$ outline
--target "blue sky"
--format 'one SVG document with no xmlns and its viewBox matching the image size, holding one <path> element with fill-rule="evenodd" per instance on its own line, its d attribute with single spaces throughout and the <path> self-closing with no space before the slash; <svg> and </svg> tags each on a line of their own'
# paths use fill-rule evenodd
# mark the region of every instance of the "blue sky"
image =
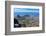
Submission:
<svg viewBox="0 0 46 36">
<path fill-rule="evenodd" d="M 39 12 L 39 9 L 35 9 L 34 7 L 34 9 L 30 8 L 15 8 L 14 11 L 17 12 Z"/>
<path fill-rule="evenodd" d="M 35 9 L 34 7 L 34 9 L 30 8 L 15 8 L 14 11 L 14 15 L 22 15 L 20 16 L 25 15 L 33 15 L 31 14 L 35 15 L 38 15 L 39 13 L 39 9 Z"/>
</svg>

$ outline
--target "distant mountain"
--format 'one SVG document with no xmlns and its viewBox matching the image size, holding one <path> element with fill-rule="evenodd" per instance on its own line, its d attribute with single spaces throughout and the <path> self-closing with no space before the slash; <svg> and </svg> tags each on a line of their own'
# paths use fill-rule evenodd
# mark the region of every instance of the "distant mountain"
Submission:
<svg viewBox="0 0 46 36">
<path fill-rule="evenodd" d="M 13 14 L 15 15 L 13 16 L 18 16 L 16 15 L 23 16 L 39 16 L 39 13 L 37 12 L 17 12 Z"/>
</svg>

